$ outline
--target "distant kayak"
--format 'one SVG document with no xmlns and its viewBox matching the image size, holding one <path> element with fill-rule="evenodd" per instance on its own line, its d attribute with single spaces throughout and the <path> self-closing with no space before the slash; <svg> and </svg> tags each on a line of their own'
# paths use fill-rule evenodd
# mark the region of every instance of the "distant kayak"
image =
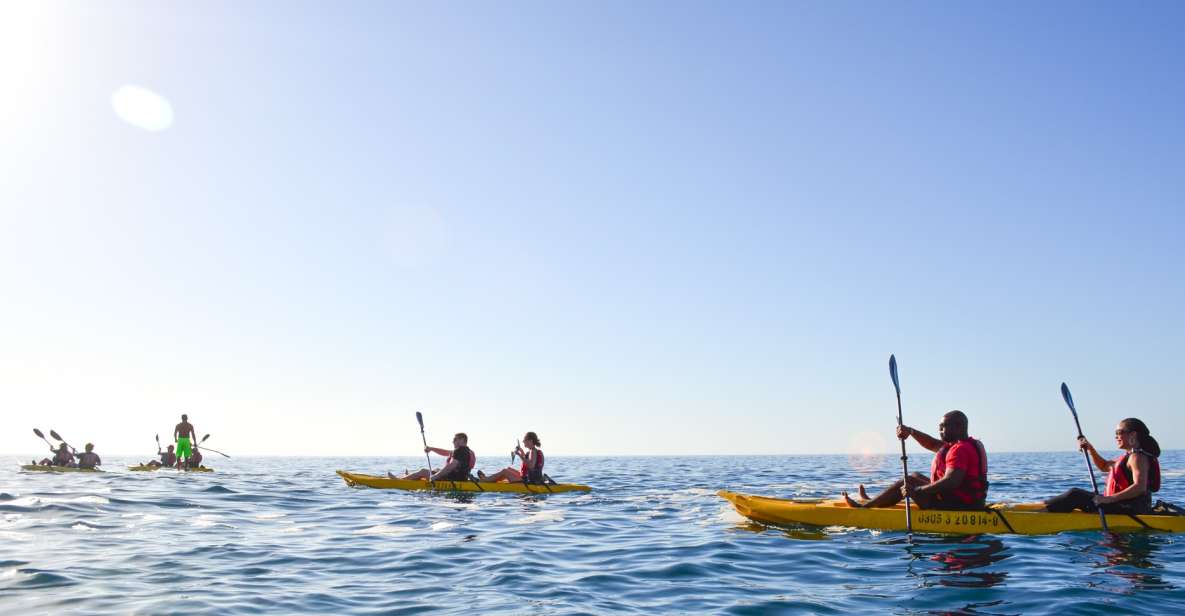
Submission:
<svg viewBox="0 0 1185 616">
<path fill-rule="evenodd" d="M 491 483 L 467 481 L 438 481 L 431 483 L 425 480 L 403 480 L 338 470 L 337 474 L 351 487 L 369 487 L 379 489 L 452 491 L 463 492 L 535 493 L 587 492 L 592 490 L 589 486 L 574 484 L 563 484 L 547 485 L 516 483 Z"/>
<path fill-rule="evenodd" d="M 1069 531 L 1102 530 L 1098 513 L 1051 513 L 1039 511 L 1045 506 L 1041 503 L 1024 504 L 992 505 L 987 510 L 969 511 L 925 510 L 912 508 L 912 525 L 914 532 L 945 534 L 1052 534 Z M 818 526 L 836 526 L 901 531 L 906 529 L 905 511 L 902 505 L 884 508 L 851 508 L 842 500 L 798 500 L 770 498 L 721 491 L 717 494 L 732 503 L 738 513 L 756 522 L 781 526 L 805 525 Z M 1126 532 L 1150 530 L 1169 532 L 1185 532 L 1185 515 L 1145 515 L 1107 514 L 1106 519 L 1111 532 Z"/>
<path fill-rule="evenodd" d="M 73 472 L 96 473 L 101 473 L 105 471 L 97 469 L 69 467 L 55 466 L 48 466 L 29 464 L 20 466 L 23 471 L 46 472 Z"/>
<path fill-rule="evenodd" d="M 205 473 L 210 472 L 214 472 L 214 469 L 205 467 L 177 469 L 173 467 L 151 466 L 145 465 L 127 466 L 129 471 L 142 472 L 151 472 L 160 470 L 164 470 L 176 472 L 201 472 Z"/>
</svg>

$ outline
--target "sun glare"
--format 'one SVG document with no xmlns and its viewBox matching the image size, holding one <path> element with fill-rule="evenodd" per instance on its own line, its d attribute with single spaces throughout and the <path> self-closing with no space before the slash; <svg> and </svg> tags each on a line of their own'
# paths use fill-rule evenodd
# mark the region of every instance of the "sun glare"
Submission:
<svg viewBox="0 0 1185 616">
<path fill-rule="evenodd" d="M 172 106 L 166 98 L 144 87 L 132 85 L 126 85 L 119 88 L 113 93 L 111 98 L 114 111 L 121 119 L 134 126 L 153 132 L 166 130 L 172 125 L 174 117 Z"/>
</svg>

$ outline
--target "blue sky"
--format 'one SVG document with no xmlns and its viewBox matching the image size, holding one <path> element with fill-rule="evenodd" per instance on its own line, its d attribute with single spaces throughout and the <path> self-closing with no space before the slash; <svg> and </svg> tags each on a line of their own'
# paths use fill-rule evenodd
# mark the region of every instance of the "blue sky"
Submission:
<svg viewBox="0 0 1185 616">
<path fill-rule="evenodd" d="M 1185 166 L 1183 10 L 1179 4 L 1007 3 L 990 6 L 833 3 L 600 3 L 592 5 L 437 3 L 48 3 L 6 4 L 0 32 L 4 180 L 0 194 L 0 403 L 5 409 L 0 451 L 36 450 L 32 425 L 71 432 L 118 452 L 143 451 L 185 411 L 227 451 L 271 454 L 416 453 L 415 410 L 424 411 L 432 441 L 468 430 L 478 452 L 504 449 L 525 430 L 539 431 L 551 454 L 812 453 L 891 450 L 896 409 L 886 367 L 890 352 L 900 359 L 907 422 L 929 429 L 948 408 L 962 408 L 991 451 L 1072 448 L 1073 427 L 1057 385 L 1070 382 L 1088 435 L 1102 443 L 1125 415 L 1144 418 L 1165 447 L 1185 447 L 1181 403 Z M 124 122 L 112 111 L 111 93 L 131 83 L 166 96 L 176 113 L 171 129 L 151 133 Z"/>
</svg>

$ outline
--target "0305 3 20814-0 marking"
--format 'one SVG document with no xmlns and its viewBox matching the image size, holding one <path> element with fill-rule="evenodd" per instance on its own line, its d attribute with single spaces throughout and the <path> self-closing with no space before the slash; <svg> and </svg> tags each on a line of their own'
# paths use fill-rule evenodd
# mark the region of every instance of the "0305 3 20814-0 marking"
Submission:
<svg viewBox="0 0 1185 616">
<path fill-rule="evenodd" d="M 941 512 L 922 512 L 914 514 L 914 521 L 920 524 L 930 525 L 961 526 L 999 527 L 1000 522 L 997 516 L 991 514 L 974 512 L 961 513 Z"/>
</svg>

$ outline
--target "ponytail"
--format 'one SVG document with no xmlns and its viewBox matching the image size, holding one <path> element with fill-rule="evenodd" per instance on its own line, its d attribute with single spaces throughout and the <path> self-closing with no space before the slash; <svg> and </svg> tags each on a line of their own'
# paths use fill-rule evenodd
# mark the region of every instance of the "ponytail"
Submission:
<svg viewBox="0 0 1185 616">
<path fill-rule="evenodd" d="M 1137 433 L 1138 443 L 1138 448 L 1153 457 L 1157 459 L 1162 451 L 1156 439 L 1151 436 L 1148 427 L 1140 420 L 1136 418 L 1127 418 L 1121 422 L 1126 428 Z"/>
</svg>

